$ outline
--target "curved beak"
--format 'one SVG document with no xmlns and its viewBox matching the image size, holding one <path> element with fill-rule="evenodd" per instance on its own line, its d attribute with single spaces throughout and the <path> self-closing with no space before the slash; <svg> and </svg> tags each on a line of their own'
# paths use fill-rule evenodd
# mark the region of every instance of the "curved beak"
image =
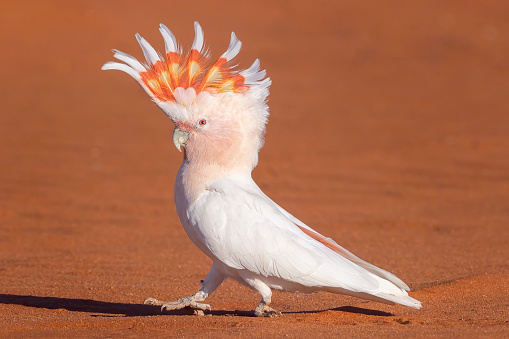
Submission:
<svg viewBox="0 0 509 339">
<path fill-rule="evenodd" d="M 184 146 L 185 148 L 185 144 L 187 141 L 190 133 L 183 131 L 177 127 L 176 126 L 173 132 L 173 142 L 176 148 L 181 152 L 181 146 Z"/>
</svg>

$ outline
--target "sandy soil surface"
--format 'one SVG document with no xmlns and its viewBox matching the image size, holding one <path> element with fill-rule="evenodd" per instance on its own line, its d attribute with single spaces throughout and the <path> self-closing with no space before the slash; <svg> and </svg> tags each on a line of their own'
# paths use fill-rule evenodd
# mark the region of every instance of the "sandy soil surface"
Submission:
<svg viewBox="0 0 509 339">
<path fill-rule="evenodd" d="M 4 1 L 0 13 L 1 44 L 0 183 L 0 337 L 249 336 L 315 336 L 320 335 L 412 337 L 417 336 L 509 337 L 509 115 L 507 95 L 509 87 L 509 6 L 507 1 L 436 1 L 403 2 L 305 1 L 210 2 L 138 1 Z M 412 287 L 412 296 L 424 302 L 422 311 L 325 293 L 310 295 L 274 293 L 273 306 L 284 313 L 279 319 L 260 319 L 248 316 L 260 298 L 258 294 L 228 281 L 208 299 L 213 309 L 211 316 L 195 317 L 139 304 L 147 297 L 171 300 L 196 292 L 212 262 L 189 241 L 178 220 L 173 203 L 173 182 L 182 158 L 171 143 L 172 125 L 127 74 L 100 71 L 101 64 L 112 59 L 112 47 L 142 57 L 133 34 L 139 32 L 160 49 L 164 48 L 157 28 L 164 22 L 187 47 L 193 42 L 193 20 L 200 20 L 215 57 L 225 50 L 232 29 L 244 43 L 239 65 L 247 67 L 257 56 L 273 81 L 270 98 L 271 118 L 254 178 L 265 192 L 294 215 L 364 259 L 397 274 Z"/>
</svg>

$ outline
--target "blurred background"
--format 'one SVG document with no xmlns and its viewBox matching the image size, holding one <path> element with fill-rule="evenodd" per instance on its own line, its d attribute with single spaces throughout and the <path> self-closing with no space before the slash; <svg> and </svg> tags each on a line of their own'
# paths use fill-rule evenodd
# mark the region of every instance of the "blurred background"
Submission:
<svg viewBox="0 0 509 339">
<path fill-rule="evenodd" d="M 210 267 L 211 262 L 188 240 L 178 220 L 173 203 L 173 183 L 182 158 L 171 143 L 172 124 L 127 74 L 99 69 L 112 58 L 112 47 L 143 59 L 134 35 L 137 31 L 161 52 L 165 46 L 157 28 L 160 22 L 168 26 L 186 49 L 193 43 L 193 21 L 200 21 L 213 57 L 219 57 L 227 48 L 231 30 L 244 42 L 238 61 L 241 68 L 247 68 L 257 57 L 273 82 L 269 99 L 270 115 L 265 144 L 253 176 L 263 191 L 298 218 L 366 260 L 397 274 L 416 290 L 478 275 L 508 273 L 509 169 L 508 61 L 509 3 L 502 1 L 386 1 L 382 2 L 324 1 L 191 2 L 187 1 L 3 1 L 0 13 L 1 112 L 0 124 L 0 294 L 92 299 L 113 302 L 138 303 L 148 296 L 172 299 L 194 292 Z M 254 306 L 259 296 L 229 283 L 213 300 L 220 309 Z M 279 299 L 296 309 L 324 309 L 338 307 L 337 297 L 310 296 L 311 306 L 290 296 Z M 33 316 L 10 324 L 37 329 Z M 240 301 L 232 306 L 223 297 L 227 295 Z"/>
</svg>

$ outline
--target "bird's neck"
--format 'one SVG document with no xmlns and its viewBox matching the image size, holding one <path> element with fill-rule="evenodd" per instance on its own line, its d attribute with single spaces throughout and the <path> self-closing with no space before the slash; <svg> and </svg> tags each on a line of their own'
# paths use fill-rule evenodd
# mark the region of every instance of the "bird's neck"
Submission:
<svg viewBox="0 0 509 339">
<path fill-rule="evenodd" d="M 237 175 L 241 175 L 250 176 L 253 169 L 251 165 L 231 167 L 216 163 L 194 163 L 185 158 L 179 170 L 176 181 L 175 188 L 175 195 L 182 195 L 190 206 L 204 191 L 206 191 L 211 184 L 220 179 Z"/>
</svg>

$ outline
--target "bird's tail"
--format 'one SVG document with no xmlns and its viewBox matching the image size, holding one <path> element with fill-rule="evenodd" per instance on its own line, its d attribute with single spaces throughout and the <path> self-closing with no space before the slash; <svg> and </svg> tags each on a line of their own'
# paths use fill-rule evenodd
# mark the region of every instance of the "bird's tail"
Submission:
<svg viewBox="0 0 509 339">
<path fill-rule="evenodd" d="M 381 300 L 377 300 L 377 301 L 385 303 L 391 303 L 389 304 L 395 303 L 414 308 L 419 309 L 421 309 L 421 302 L 407 295 L 405 296 L 396 296 L 390 295 L 384 294 L 386 295 L 381 295 Z"/>
<path fill-rule="evenodd" d="M 365 270 L 365 274 L 378 283 L 378 289 L 366 293 L 362 292 L 343 291 L 339 292 L 367 299 L 390 304 L 396 303 L 407 306 L 419 309 L 421 308 L 421 303 L 408 295 L 409 287 L 400 279 L 393 274 L 377 267 L 359 258 L 347 250 L 337 244 L 334 240 L 325 237 L 311 229 L 298 225 L 301 230 L 306 234 L 361 268 Z"/>
<path fill-rule="evenodd" d="M 377 290 L 373 291 L 368 291 L 375 297 L 382 300 L 376 300 L 385 303 L 396 303 L 407 306 L 419 309 L 421 308 L 421 302 L 409 296 L 406 289 L 401 287 L 399 284 L 394 283 L 394 281 L 387 279 L 385 274 L 380 276 L 377 272 L 368 271 L 368 274 L 378 282 L 379 286 Z M 380 271 L 387 272 L 382 270 Z"/>
<path fill-rule="evenodd" d="M 355 291 L 337 287 L 331 287 L 326 290 L 330 292 L 349 295 L 360 298 L 374 301 L 391 305 L 395 303 L 414 308 L 419 309 L 421 308 L 421 302 L 409 296 L 405 290 L 394 291 L 394 284 L 390 287 L 389 291 L 384 291 L 386 283 L 393 284 L 385 280 L 385 283 L 381 284 L 380 288 L 376 291 L 363 292 Z M 384 278 L 378 278 L 381 280 Z"/>
<path fill-rule="evenodd" d="M 278 209 L 307 235 L 325 246 L 365 271 L 366 278 L 370 280 L 374 283 L 373 288 L 364 292 L 359 291 L 354 288 L 351 290 L 338 287 L 329 287 L 327 290 L 331 292 L 345 294 L 388 304 L 396 303 L 407 306 L 419 309 L 421 308 L 421 302 L 413 298 L 408 295 L 409 287 L 400 279 L 393 274 L 369 263 L 359 258 L 349 251 L 337 244 L 333 239 L 325 237 L 311 228 L 279 206 L 260 191 L 263 195 L 278 207 Z"/>
</svg>

